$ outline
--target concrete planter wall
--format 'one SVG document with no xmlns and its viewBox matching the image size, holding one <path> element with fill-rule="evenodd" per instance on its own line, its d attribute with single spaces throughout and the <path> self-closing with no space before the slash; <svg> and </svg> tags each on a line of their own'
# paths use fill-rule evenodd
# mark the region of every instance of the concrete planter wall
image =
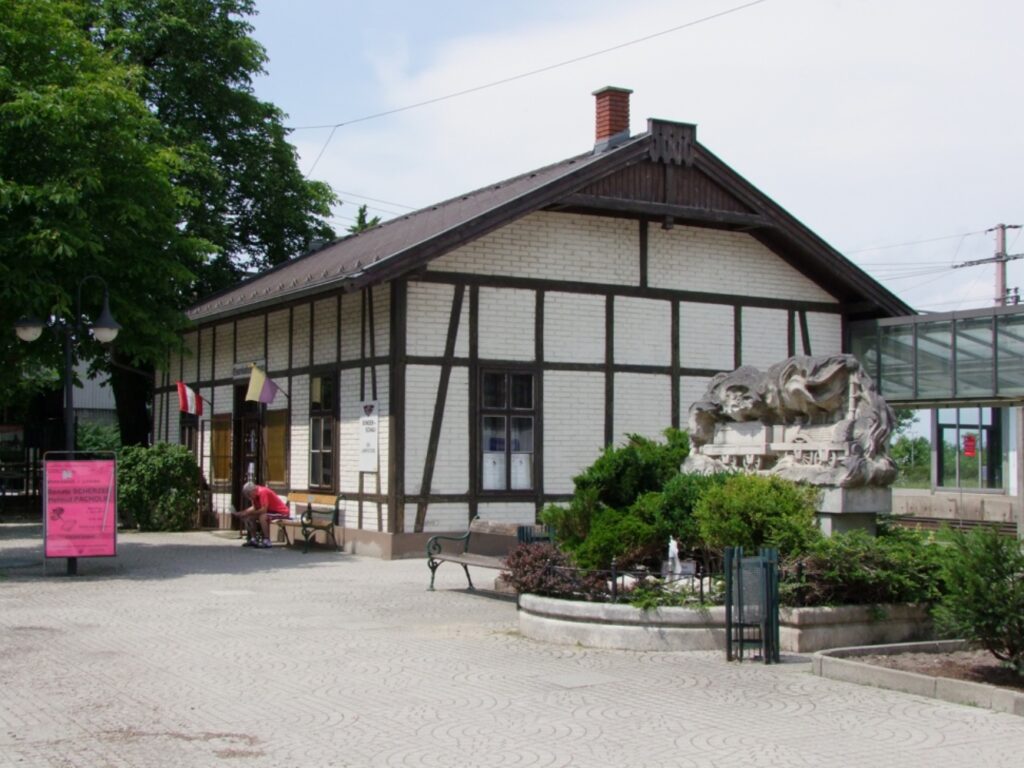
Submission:
<svg viewBox="0 0 1024 768">
<path fill-rule="evenodd" d="M 725 650 L 725 612 L 723 606 L 708 609 L 668 608 L 646 611 L 631 606 L 571 601 L 524 594 L 519 597 L 519 630 L 525 637 L 547 642 L 590 647 L 650 651 Z M 783 609 L 780 618 L 780 644 L 783 651 L 804 653 L 833 647 L 899 642 L 931 636 L 931 626 L 926 609 L 918 606 L 896 606 Z"/>
</svg>

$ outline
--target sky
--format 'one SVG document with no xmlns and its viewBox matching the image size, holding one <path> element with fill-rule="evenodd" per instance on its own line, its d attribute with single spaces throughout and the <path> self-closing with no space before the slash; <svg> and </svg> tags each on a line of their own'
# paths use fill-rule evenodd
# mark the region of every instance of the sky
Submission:
<svg viewBox="0 0 1024 768">
<path fill-rule="evenodd" d="M 343 233 L 362 203 L 384 220 L 593 148 L 594 90 L 609 85 L 631 89 L 631 132 L 643 132 L 649 117 L 697 124 L 697 140 L 750 182 L 918 311 L 949 312 L 993 304 L 996 266 L 952 267 L 995 254 L 995 224 L 1024 224 L 1024 195 L 1016 188 L 1024 161 L 1024 113 L 1020 85 L 1024 64 L 1024 4 L 1016 0 L 652 0 L 458 0 L 351 2 L 347 0 L 258 0 L 253 35 L 268 51 L 267 73 L 255 82 L 256 93 L 285 111 L 304 173 L 330 184 L 342 200 L 332 223 Z M 1024 259 L 1007 264 L 1007 287 L 1024 289 Z M 1007 253 L 1024 253 L 1024 229 L 1007 230 Z"/>
</svg>

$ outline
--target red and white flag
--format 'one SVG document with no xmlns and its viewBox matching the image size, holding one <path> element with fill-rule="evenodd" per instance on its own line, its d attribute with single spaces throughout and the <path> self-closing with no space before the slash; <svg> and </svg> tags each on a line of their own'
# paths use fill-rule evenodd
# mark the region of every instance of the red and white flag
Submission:
<svg viewBox="0 0 1024 768">
<path fill-rule="evenodd" d="M 180 411 L 199 416 L 201 416 L 203 412 L 202 398 L 193 390 L 183 382 L 178 381 L 177 384 Z"/>
</svg>

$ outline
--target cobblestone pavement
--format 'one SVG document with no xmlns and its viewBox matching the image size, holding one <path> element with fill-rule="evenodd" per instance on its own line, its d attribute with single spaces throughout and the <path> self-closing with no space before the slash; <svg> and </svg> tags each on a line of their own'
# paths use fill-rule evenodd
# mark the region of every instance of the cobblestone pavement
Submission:
<svg viewBox="0 0 1024 768">
<path fill-rule="evenodd" d="M 227 766 L 287 768 L 291 766 L 673 766 L 886 766 L 1019 766 L 1024 764 L 1024 718 L 817 678 L 802 658 L 777 666 L 727 664 L 718 653 L 645 653 L 548 646 L 517 635 L 515 602 L 466 592 L 461 570 L 449 563 L 438 570 L 438 592 L 426 592 L 429 573 L 422 560 L 387 562 L 321 550 L 304 556 L 299 549 L 251 550 L 211 533 L 121 535 L 117 559 L 80 560 L 78 577 L 64 576 L 64 560 L 53 561 L 44 574 L 38 525 L 0 525 L 0 766 Z"/>
</svg>

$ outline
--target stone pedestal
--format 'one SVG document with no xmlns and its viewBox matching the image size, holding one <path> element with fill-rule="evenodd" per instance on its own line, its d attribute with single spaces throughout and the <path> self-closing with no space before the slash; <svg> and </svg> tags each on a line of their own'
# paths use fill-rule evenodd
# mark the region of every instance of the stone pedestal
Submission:
<svg viewBox="0 0 1024 768">
<path fill-rule="evenodd" d="M 865 530 L 873 536 L 876 532 L 877 516 L 890 514 L 892 507 L 892 490 L 887 487 L 868 486 L 855 488 L 841 488 L 829 487 L 823 488 L 817 514 L 820 528 L 827 536 L 852 530 Z"/>
</svg>

